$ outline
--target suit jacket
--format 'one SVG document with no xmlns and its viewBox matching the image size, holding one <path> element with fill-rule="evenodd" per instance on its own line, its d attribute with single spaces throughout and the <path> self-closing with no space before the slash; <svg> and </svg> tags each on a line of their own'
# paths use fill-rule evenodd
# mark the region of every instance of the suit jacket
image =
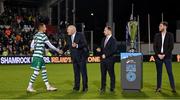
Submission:
<svg viewBox="0 0 180 100">
<path fill-rule="evenodd" d="M 104 44 L 106 37 L 103 38 L 101 44 L 101 54 L 105 54 L 106 58 L 103 60 L 108 61 L 114 61 L 114 57 L 113 57 L 116 52 L 117 48 L 116 41 L 116 39 L 111 36 L 107 43 L 105 47 L 104 48 Z"/>
<path fill-rule="evenodd" d="M 66 45 L 65 46 L 63 50 L 64 52 L 68 50 L 69 49 L 71 53 L 71 57 L 74 63 L 75 62 L 79 62 L 86 61 L 87 57 L 88 57 L 89 51 L 87 45 L 86 39 L 84 35 L 81 33 L 79 33 L 77 32 L 74 38 L 74 41 L 77 45 L 78 43 L 78 48 L 76 48 L 72 47 L 72 43 L 71 36 L 68 36 Z"/>
<path fill-rule="evenodd" d="M 163 54 L 165 54 L 165 59 L 171 59 L 172 57 L 172 51 L 174 47 L 174 37 L 172 33 L 168 32 L 167 32 L 165 36 L 163 48 L 163 52 L 164 50 Z M 157 33 L 154 38 L 154 42 L 153 47 L 155 54 L 156 59 L 158 56 L 158 54 L 162 54 L 161 51 L 162 41 L 162 37 L 161 33 Z"/>
</svg>

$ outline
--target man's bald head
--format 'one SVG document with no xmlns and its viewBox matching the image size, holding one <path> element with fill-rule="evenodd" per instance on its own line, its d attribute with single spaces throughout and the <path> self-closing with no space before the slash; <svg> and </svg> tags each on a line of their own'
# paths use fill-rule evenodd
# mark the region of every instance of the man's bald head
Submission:
<svg viewBox="0 0 180 100">
<path fill-rule="evenodd" d="M 74 25 L 70 25 L 67 27 L 67 31 L 68 35 L 72 35 L 72 34 L 76 33 L 76 27 Z"/>
</svg>

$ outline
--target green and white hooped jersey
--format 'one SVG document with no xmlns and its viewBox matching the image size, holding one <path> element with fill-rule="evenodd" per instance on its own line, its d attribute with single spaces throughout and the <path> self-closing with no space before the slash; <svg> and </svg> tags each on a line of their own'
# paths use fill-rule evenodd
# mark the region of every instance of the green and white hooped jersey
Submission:
<svg viewBox="0 0 180 100">
<path fill-rule="evenodd" d="M 45 50 L 45 41 L 48 41 L 48 37 L 43 33 L 40 32 L 36 33 L 33 39 L 34 41 L 34 50 L 33 57 L 41 57 L 42 58 L 44 54 Z"/>
</svg>

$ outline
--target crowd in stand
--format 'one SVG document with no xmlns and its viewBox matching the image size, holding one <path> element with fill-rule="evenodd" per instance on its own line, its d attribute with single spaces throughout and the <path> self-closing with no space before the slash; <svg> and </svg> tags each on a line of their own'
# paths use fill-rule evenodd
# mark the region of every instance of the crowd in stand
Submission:
<svg viewBox="0 0 180 100">
<path fill-rule="evenodd" d="M 29 56 L 31 55 L 30 50 L 30 44 L 34 34 L 36 33 L 36 25 L 43 22 L 43 23 L 47 24 L 49 20 L 48 17 L 41 16 L 38 14 L 32 15 L 32 13 L 31 12 L 21 11 L 21 12 L 19 15 L 18 13 L 16 9 L 17 8 L 5 8 L 5 12 L 0 15 L 0 55 L 3 56 Z M 50 40 L 56 40 L 52 37 L 54 36 L 48 36 Z M 58 43 L 54 41 L 54 42 L 52 41 L 56 46 Z M 47 54 L 51 55 L 50 54 L 50 53 L 47 49 Z"/>
</svg>

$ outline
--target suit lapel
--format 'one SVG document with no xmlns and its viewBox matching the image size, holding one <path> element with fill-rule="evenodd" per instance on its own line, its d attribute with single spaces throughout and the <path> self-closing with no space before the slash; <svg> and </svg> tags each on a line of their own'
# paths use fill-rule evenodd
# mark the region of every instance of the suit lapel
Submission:
<svg viewBox="0 0 180 100">
<path fill-rule="evenodd" d="M 71 36 L 68 36 L 68 44 L 72 49 L 72 41 Z"/>
<path fill-rule="evenodd" d="M 69 36 L 69 40 L 72 45 L 72 40 L 71 36 Z"/>
<path fill-rule="evenodd" d="M 164 47 L 166 44 L 166 43 L 168 36 L 167 37 L 168 33 L 166 32 L 164 40 L 164 42 L 163 49 Z"/>
<path fill-rule="evenodd" d="M 161 45 L 162 47 L 162 36 L 160 32 L 159 39 Z"/>
<path fill-rule="evenodd" d="M 104 46 L 105 38 L 103 38 L 101 42 L 101 47 L 104 48 Z"/>
<path fill-rule="evenodd" d="M 78 33 L 76 33 L 74 38 L 74 42 L 77 43 L 78 42 L 77 37 Z"/>
</svg>

